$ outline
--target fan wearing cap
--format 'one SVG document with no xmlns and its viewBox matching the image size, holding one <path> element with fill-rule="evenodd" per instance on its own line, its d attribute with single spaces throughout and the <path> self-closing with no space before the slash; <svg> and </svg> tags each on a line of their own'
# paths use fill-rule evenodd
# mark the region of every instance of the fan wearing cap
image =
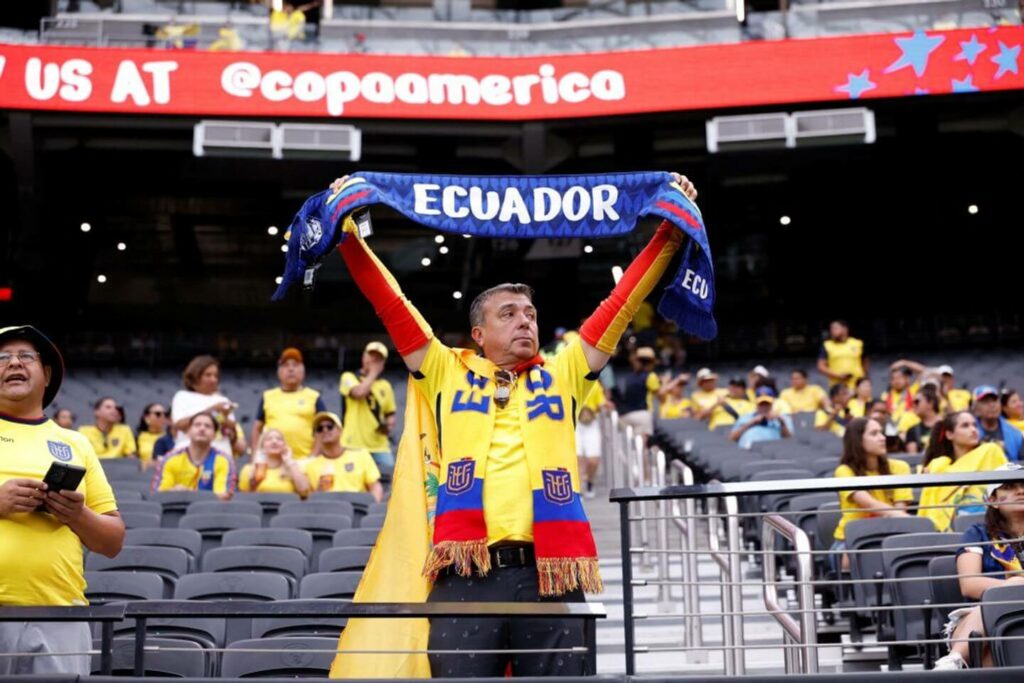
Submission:
<svg viewBox="0 0 1024 683">
<path fill-rule="evenodd" d="M 739 416 L 733 429 L 729 435 L 730 440 L 737 442 L 740 448 L 750 449 L 751 445 L 758 442 L 784 439 L 792 436 L 793 428 L 791 417 L 787 415 L 780 415 L 774 412 L 773 406 L 777 397 L 773 389 L 763 385 L 755 391 L 755 409 Z"/>
<path fill-rule="evenodd" d="M 281 432 L 296 459 L 302 459 L 310 453 L 313 447 L 312 427 L 314 414 L 326 409 L 319 392 L 303 385 L 305 378 L 305 367 L 302 354 L 297 348 L 289 347 L 282 351 L 277 364 L 278 387 L 264 391 L 258 408 L 252 434 L 252 444 L 258 445 L 263 428 L 274 428 Z"/>
<path fill-rule="evenodd" d="M 381 341 L 372 341 L 366 345 L 362 355 L 360 373 L 344 372 L 340 377 L 339 390 L 341 394 L 344 420 L 341 443 L 347 448 L 368 450 L 379 467 L 391 470 L 394 466 L 395 460 L 389 437 L 395 423 L 396 404 L 393 387 L 389 381 L 381 377 L 389 354 L 387 347 Z"/>
<path fill-rule="evenodd" d="M 660 403 L 659 418 L 663 420 L 671 420 L 693 417 L 693 405 L 690 399 L 684 393 L 690 378 L 689 373 L 682 373 L 664 383 L 658 393 Z"/>
<path fill-rule="evenodd" d="M 636 349 L 632 359 L 633 371 L 625 377 L 623 390 L 617 402 L 617 407 L 622 415 L 621 420 L 625 425 L 633 427 L 636 434 L 643 436 L 645 440 L 653 433 L 653 400 L 661 388 L 661 382 L 654 370 L 656 362 L 656 355 L 653 348 L 644 346 Z"/>
<path fill-rule="evenodd" d="M 314 419 L 314 432 L 316 440 L 314 455 L 305 461 L 305 472 L 312 490 L 318 492 L 368 492 L 372 494 L 376 502 L 382 502 L 384 493 L 380 481 L 381 475 L 374 459 L 366 449 L 346 448 L 342 443 L 342 424 L 340 418 L 332 412 L 324 411 L 317 414 Z"/>
<path fill-rule="evenodd" d="M 937 371 L 940 376 L 940 394 L 944 401 L 943 410 L 950 412 L 966 410 L 970 407 L 971 399 L 971 392 L 962 388 L 956 388 L 955 383 L 955 376 L 953 368 L 949 365 L 942 365 L 937 368 Z"/>
<path fill-rule="evenodd" d="M 996 443 L 1002 448 L 1008 460 L 1020 461 L 1024 446 L 1024 438 L 1021 431 L 1012 425 L 1002 414 L 1002 409 L 998 390 L 993 386 L 983 385 L 975 388 L 973 393 L 974 409 L 981 441 L 989 443 Z"/>
<path fill-rule="evenodd" d="M 985 591 L 993 587 L 1024 584 L 1022 565 L 1024 557 L 1024 492 L 1024 470 L 1018 463 L 1008 463 L 997 469 L 1012 474 L 1017 478 L 1007 482 L 988 484 L 986 491 L 987 506 L 984 522 L 972 525 L 962 535 L 956 554 L 956 565 L 961 593 L 967 600 L 980 601 Z M 938 670 L 962 669 L 971 666 L 993 667 L 988 644 L 983 644 L 982 662 L 971 662 L 967 638 L 974 632 L 985 635 L 980 605 L 957 609 L 951 613 L 944 632 L 950 637 L 950 653 L 937 661 L 934 668 Z"/>
<path fill-rule="evenodd" d="M 111 558 L 121 551 L 125 531 L 111 487 L 86 436 L 60 427 L 44 416 L 44 408 L 52 402 L 60 387 L 64 371 L 63 361 L 54 343 L 30 325 L 0 328 L 0 577 L 0 606 L 69 606 L 86 604 L 82 547 Z M 0 653 L 33 651 L 34 657 L 0 657 L 0 676 L 16 673 L 89 675 L 90 655 L 43 657 L 45 653 L 88 652 L 92 644 L 89 626 L 83 623 L 0 622 Z M 51 464 L 57 462 L 83 467 L 87 473 L 75 491 L 47 491 L 43 480 Z M 36 509 L 45 502 L 47 512 Z"/>
<path fill-rule="evenodd" d="M 763 382 L 770 379 L 771 375 L 765 366 L 761 365 L 757 365 L 752 370 L 747 373 L 747 395 L 749 400 L 753 402 L 755 398 L 755 392 L 758 386 Z"/>
</svg>

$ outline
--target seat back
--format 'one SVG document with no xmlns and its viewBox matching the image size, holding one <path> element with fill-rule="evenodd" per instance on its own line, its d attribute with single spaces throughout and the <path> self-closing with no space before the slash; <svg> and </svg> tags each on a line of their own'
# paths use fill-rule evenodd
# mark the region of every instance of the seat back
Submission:
<svg viewBox="0 0 1024 683">
<path fill-rule="evenodd" d="M 333 547 L 359 546 L 373 546 L 379 534 L 379 530 L 375 529 L 345 529 L 337 531 L 333 536 Z"/>
<path fill-rule="evenodd" d="M 261 528 L 257 529 L 238 529 L 227 531 L 222 538 L 221 547 L 246 546 L 270 546 L 294 548 L 303 553 L 307 560 L 311 557 L 313 549 L 313 537 L 311 533 L 303 529 L 271 528 Z"/>
<path fill-rule="evenodd" d="M 350 600 L 353 598 L 362 575 L 360 571 L 342 571 L 340 572 L 320 573 L 310 574 L 304 577 L 300 585 L 300 599 L 311 599 L 324 598 Z"/>
<path fill-rule="evenodd" d="M 257 501 L 238 499 L 228 501 L 212 500 L 202 500 L 190 502 L 186 510 L 186 516 L 202 514 L 248 514 L 263 517 L 263 506 Z"/>
<path fill-rule="evenodd" d="M 155 600 L 164 598 L 164 580 L 159 574 L 148 572 L 120 571 L 113 570 L 109 571 L 86 571 L 84 575 L 87 587 L 85 593 L 90 604 L 96 605 L 110 602 Z"/>
<path fill-rule="evenodd" d="M 852 579 L 873 581 L 885 575 L 882 552 L 874 552 L 880 550 L 883 540 L 891 536 L 911 533 L 934 532 L 934 526 L 928 518 L 914 517 L 872 518 L 851 521 L 845 528 L 846 546 L 850 561 L 850 571 Z M 878 585 L 886 586 L 883 581 L 876 583 L 854 583 L 853 588 L 855 604 L 860 607 L 869 608 L 878 605 Z M 882 604 L 889 604 L 888 594 L 882 590 Z"/>
<path fill-rule="evenodd" d="M 317 572 L 322 573 L 342 571 L 361 571 L 366 567 L 372 549 L 369 545 L 359 547 L 334 547 L 325 549 L 318 559 Z"/>
<path fill-rule="evenodd" d="M 225 532 L 232 529 L 261 528 L 262 524 L 262 515 L 248 514 L 218 513 L 202 513 L 193 515 L 187 514 L 180 519 L 179 524 L 180 528 L 192 529 L 199 531 L 203 538 L 203 554 L 213 547 L 218 547 Z"/>
<path fill-rule="evenodd" d="M 125 545 L 157 547 L 170 547 L 183 549 L 189 556 L 190 562 L 189 571 L 197 568 L 202 549 L 202 537 L 200 533 L 194 530 L 186 529 L 145 528 L 127 530 L 124 541 Z"/>
<path fill-rule="evenodd" d="M 306 514 L 329 515 L 353 518 L 355 514 L 353 503 L 345 500 L 319 500 L 312 499 L 304 501 L 295 501 L 282 504 L 278 510 L 279 514 Z"/>
<path fill-rule="evenodd" d="M 985 514 L 982 513 L 975 514 L 957 515 L 953 520 L 952 528 L 955 533 L 963 533 L 972 526 L 976 524 L 984 524 L 985 520 Z"/>
<path fill-rule="evenodd" d="M 953 555 L 959 539 L 958 534 L 933 532 L 903 534 L 886 538 L 881 543 L 885 577 L 891 579 L 890 594 L 894 605 L 909 606 L 923 606 L 932 599 L 929 576 L 929 563 L 933 558 Z M 926 626 L 923 610 L 895 610 L 893 619 L 896 640 L 910 640 L 923 639 L 928 632 L 933 637 L 940 632 L 943 622 L 939 621 L 933 609 L 930 614 L 931 623 Z"/>
<path fill-rule="evenodd" d="M 284 576 L 289 581 L 289 589 L 292 596 L 296 595 L 298 583 L 304 574 L 307 564 L 307 557 L 296 548 L 261 546 L 237 546 L 210 549 L 203 557 L 201 569 L 205 572 L 268 572 Z"/>
<path fill-rule="evenodd" d="M 965 602 L 961 592 L 959 581 L 957 577 L 956 556 L 942 555 L 931 559 L 928 564 L 929 586 L 933 605 L 942 605 L 961 604 Z M 940 623 L 946 623 L 949 613 L 956 607 L 936 607 Z"/>
<path fill-rule="evenodd" d="M 114 570 L 154 573 L 162 576 L 165 586 L 165 595 L 169 595 L 173 592 L 177 580 L 189 571 L 189 555 L 181 548 L 162 547 L 124 546 L 119 554 L 112 559 L 97 553 L 90 553 L 85 562 L 85 570 L 98 572 Z"/>
<path fill-rule="evenodd" d="M 145 643 L 147 647 L 145 662 L 144 676 L 157 676 L 183 678 L 202 678 L 211 675 L 209 659 L 200 644 L 183 640 L 147 637 Z M 112 674 L 116 676 L 134 676 L 135 648 L 135 639 L 131 637 L 118 637 L 113 640 L 112 659 Z M 93 654 L 91 660 L 91 672 L 98 675 L 101 670 L 101 654 Z M 94 641 L 94 650 L 100 650 L 101 641 Z"/>
<path fill-rule="evenodd" d="M 289 584 L 283 575 L 266 572 L 262 573 L 242 572 L 203 572 L 185 576 L 179 579 L 174 595 L 175 599 L 182 600 L 245 600 L 268 601 L 286 600 L 290 598 Z"/>
<path fill-rule="evenodd" d="M 239 641 L 230 644 L 224 654 L 221 666 L 221 676 L 225 678 L 314 677 L 327 678 L 338 642 L 336 638 L 301 638 L 264 638 Z M 281 652 L 265 652 L 265 650 L 281 650 Z"/>
<path fill-rule="evenodd" d="M 987 589 L 982 596 L 981 607 L 985 633 L 991 637 L 1024 637 L 1024 586 L 1018 585 L 1010 586 L 998 586 Z M 1024 665 L 1024 648 L 1021 640 L 996 640 L 990 642 L 994 661 L 997 667 L 1020 666 Z"/>
</svg>

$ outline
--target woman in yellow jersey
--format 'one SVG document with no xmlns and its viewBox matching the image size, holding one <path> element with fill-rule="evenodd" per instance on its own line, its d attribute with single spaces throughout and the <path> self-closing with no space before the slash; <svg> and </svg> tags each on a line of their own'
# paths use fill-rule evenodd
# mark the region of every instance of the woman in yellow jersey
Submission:
<svg viewBox="0 0 1024 683">
<path fill-rule="evenodd" d="M 909 475 L 911 471 L 907 462 L 895 459 L 889 459 L 886 454 L 886 438 L 882 425 L 876 420 L 869 418 L 855 418 L 847 425 L 843 438 L 843 453 L 834 476 L 838 478 L 892 475 Z M 839 501 L 843 515 L 834 533 L 833 558 L 833 567 L 848 570 L 849 560 L 845 552 L 845 527 L 850 521 L 872 517 L 908 517 L 906 506 L 914 500 L 912 490 L 908 488 L 901 489 L 847 490 L 839 492 Z"/>
<path fill-rule="evenodd" d="M 925 473 L 935 474 L 946 473 L 965 473 L 991 471 L 1005 464 L 1007 460 L 1001 447 L 994 443 L 981 443 L 977 421 L 971 413 L 963 411 L 946 416 L 938 422 L 932 433 L 923 463 Z M 985 513 L 986 485 L 966 486 L 949 485 L 925 488 L 921 493 L 918 516 L 930 518 L 938 531 L 950 530 L 955 515 Z"/>
<path fill-rule="evenodd" d="M 1024 401 L 1016 390 L 1012 389 L 1006 389 L 1001 394 L 1000 398 L 1003 417 L 1013 426 L 1024 432 Z"/>
<path fill-rule="evenodd" d="M 310 491 L 309 481 L 301 465 L 295 460 L 282 432 L 277 429 L 271 428 L 264 431 L 261 435 L 254 453 L 253 462 L 244 466 L 239 476 L 239 489 L 243 492 L 278 493 L 297 493 L 304 498 Z"/>
<path fill-rule="evenodd" d="M 856 383 L 854 390 L 854 396 L 850 400 L 848 406 L 852 417 L 867 417 L 868 408 L 873 400 L 873 387 L 870 378 L 866 377 L 861 377 Z"/>
<path fill-rule="evenodd" d="M 160 403 L 150 403 L 144 408 L 137 427 L 137 447 L 142 469 L 152 467 L 155 443 L 166 436 L 170 439 L 170 444 L 173 448 L 173 439 L 169 431 L 169 416 L 166 407 Z"/>
<path fill-rule="evenodd" d="M 665 382 L 658 394 L 660 402 L 659 417 L 663 420 L 672 420 L 692 417 L 692 402 L 685 396 L 684 391 L 691 375 L 683 373 Z"/>
</svg>

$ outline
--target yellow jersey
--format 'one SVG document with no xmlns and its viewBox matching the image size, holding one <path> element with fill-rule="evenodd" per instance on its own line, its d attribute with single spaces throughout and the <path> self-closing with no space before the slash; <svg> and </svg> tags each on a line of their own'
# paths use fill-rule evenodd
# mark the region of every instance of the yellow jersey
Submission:
<svg viewBox="0 0 1024 683">
<path fill-rule="evenodd" d="M 780 394 L 779 398 L 787 403 L 791 410 L 796 413 L 807 412 L 815 412 L 824 405 L 827 399 L 827 395 L 824 389 L 817 385 L 809 383 L 799 390 L 792 387 L 784 389 Z"/>
<path fill-rule="evenodd" d="M 137 438 L 138 455 L 142 464 L 147 464 L 152 460 L 154 447 L 157 441 L 166 434 L 162 432 L 156 433 L 145 431 L 139 434 Z"/>
<path fill-rule="evenodd" d="M 0 606 L 69 606 L 86 604 L 82 541 L 71 529 L 48 512 L 12 513 L 0 519 Z M 114 495 L 89 440 L 79 432 L 63 429 L 48 419 L 26 420 L 0 417 L 0 485 L 15 477 L 43 480 L 52 462 L 61 462 L 86 468 L 86 473 L 77 491 L 85 495 L 85 505 L 98 515 L 117 511 Z"/>
<path fill-rule="evenodd" d="M 916 425 L 921 423 L 920 417 L 912 411 L 905 411 L 896 422 L 897 431 L 898 431 L 900 435 L 905 435 L 907 431 Z"/>
<path fill-rule="evenodd" d="M 901 392 L 890 390 L 883 392 L 881 398 L 886 404 L 893 422 L 898 424 L 905 413 L 913 411 L 913 400 L 919 390 L 919 384 L 915 383 Z"/>
<path fill-rule="evenodd" d="M 387 418 L 396 412 L 396 406 L 393 388 L 387 380 L 378 378 L 371 384 L 369 393 L 362 399 L 351 397 L 351 390 L 360 384 L 361 380 L 354 372 L 344 372 L 340 379 L 339 390 L 343 398 L 344 409 L 341 445 L 348 449 L 365 449 L 372 452 L 390 450 L 390 444 L 385 427 Z"/>
<path fill-rule="evenodd" d="M 842 516 L 834 533 L 834 539 L 838 541 L 845 540 L 845 527 L 850 521 L 874 517 L 874 514 L 857 506 L 851 498 L 858 490 L 839 491 L 839 499 Z M 879 489 L 866 491 L 871 497 L 890 506 L 897 502 L 913 503 L 914 498 L 912 489 Z M 909 465 L 901 460 L 888 458 L 890 475 L 909 475 L 911 471 Z M 841 465 L 835 470 L 834 477 L 838 478 L 857 477 L 848 465 Z M 864 476 L 879 476 L 878 471 L 868 471 Z"/>
<path fill-rule="evenodd" d="M 857 398 L 851 398 L 848 403 L 848 407 L 851 417 L 857 418 L 866 416 L 867 403 Z"/>
<path fill-rule="evenodd" d="M 740 399 L 726 397 L 725 405 L 729 407 L 719 406 L 715 408 L 711 415 L 709 425 L 709 430 L 713 430 L 720 426 L 735 424 L 740 417 L 755 410 L 755 404 L 744 398 Z"/>
<path fill-rule="evenodd" d="M 583 402 L 582 408 L 588 408 L 596 414 L 598 413 L 605 402 L 605 393 L 603 387 L 598 383 L 595 384 Z"/>
<path fill-rule="evenodd" d="M 208 490 L 218 494 L 234 493 L 237 485 L 236 471 L 232 459 L 213 449 L 202 464 L 198 466 L 192 462 L 187 449 L 170 453 L 160 461 L 154 476 L 153 489 L 157 491 L 169 491 L 180 485 L 189 490 Z"/>
<path fill-rule="evenodd" d="M 840 414 L 836 419 L 832 421 L 829 427 L 830 432 L 841 438 L 845 435 L 845 426 L 853 416 L 848 407 L 846 412 Z M 814 427 L 821 427 L 828 423 L 830 414 L 820 408 L 815 415 Z"/>
<path fill-rule="evenodd" d="M 112 426 L 109 432 L 105 434 L 97 427 L 93 425 L 84 425 L 77 430 L 88 438 L 97 456 L 102 459 L 135 456 L 137 452 L 136 443 L 132 431 L 127 425 L 117 424 Z"/>
<path fill-rule="evenodd" d="M 297 493 L 294 483 L 283 465 L 275 468 L 267 468 L 265 477 L 254 490 L 251 485 L 254 465 L 250 463 L 245 465 L 240 472 L 238 484 L 239 490 L 243 492 L 276 493 Z"/>
<path fill-rule="evenodd" d="M 863 362 L 864 348 L 863 341 L 849 336 L 844 342 L 837 342 L 831 339 L 825 341 L 819 352 L 819 358 L 826 360 L 828 369 L 834 373 L 842 375 L 850 374 L 850 378 L 845 382 L 851 389 L 855 387 L 857 380 L 864 376 Z M 830 385 L 839 384 L 840 380 L 829 379 Z"/>
<path fill-rule="evenodd" d="M 690 400 L 684 397 L 677 399 L 668 396 L 665 401 L 661 403 L 659 415 L 661 419 L 671 420 L 674 419 L 681 419 L 690 416 L 692 412 L 692 404 Z"/>
<path fill-rule="evenodd" d="M 947 412 L 958 412 L 966 410 L 970 407 L 972 396 L 970 391 L 963 389 L 951 389 L 943 399 L 945 405 L 943 409 Z M 1024 423 L 1024 419 L 1020 422 Z"/>
<path fill-rule="evenodd" d="M 313 419 L 317 413 L 326 409 L 318 391 L 305 387 L 292 391 L 285 391 L 279 387 L 263 392 L 256 419 L 263 422 L 264 430 L 273 428 L 281 431 L 295 458 L 299 459 L 308 456 L 314 444 Z"/>
<path fill-rule="evenodd" d="M 322 455 L 305 460 L 305 471 L 313 491 L 352 492 L 365 492 L 380 479 L 380 472 L 369 451 L 365 449 L 346 449 L 339 457 L 331 459 Z"/>
</svg>

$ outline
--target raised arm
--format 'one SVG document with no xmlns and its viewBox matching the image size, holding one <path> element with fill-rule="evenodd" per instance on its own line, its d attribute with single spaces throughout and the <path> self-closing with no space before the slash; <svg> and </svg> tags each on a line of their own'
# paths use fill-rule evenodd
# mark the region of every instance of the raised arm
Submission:
<svg viewBox="0 0 1024 683">
<path fill-rule="evenodd" d="M 598 372 L 603 368 L 613 354 L 620 339 L 639 307 L 659 281 L 682 242 L 682 233 L 668 221 L 663 221 L 649 243 L 633 261 L 610 294 L 580 328 L 583 349 L 591 372 Z M 673 178 L 690 200 L 696 199 L 697 193 L 692 183 L 683 176 L 673 173 Z"/>
</svg>

